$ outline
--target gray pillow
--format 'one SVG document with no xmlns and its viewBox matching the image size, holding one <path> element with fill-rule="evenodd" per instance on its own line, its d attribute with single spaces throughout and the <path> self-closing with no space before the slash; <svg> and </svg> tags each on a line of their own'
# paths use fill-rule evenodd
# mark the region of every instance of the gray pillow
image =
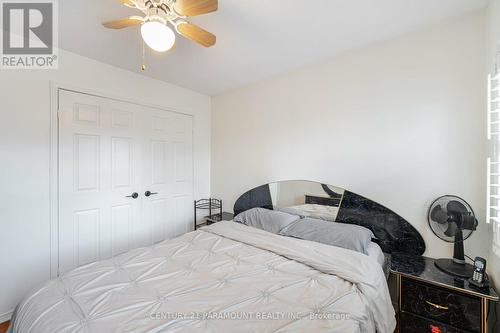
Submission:
<svg viewBox="0 0 500 333">
<path fill-rule="evenodd" d="M 304 218 L 296 222 L 281 230 L 280 235 L 313 241 L 329 245 L 336 246 L 366 254 L 368 254 L 367 250 L 372 238 L 374 236 L 371 230 L 357 225 L 327 222 L 322 220 L 308 218 Z"/>
<path fill-rule="evenodd" d="M 289 214 L 299 216 L 297 217 L 304 218 L 308 216 L 302 211 L 301 210 L 287 207 L 284 207 L 274 206 L 274 210 Z"/>
<path fill-rule="evenodd" d="M 243 212 L 237 215 L 234 219 L 235 222 L 243 223 L 245 225 L 257 228 L 273 233 L 278 234 L 281 230 L 300 218 L 299 216 L 289 214 L 282 212 L 260 208 L 254 208 Z"/>
</svg>

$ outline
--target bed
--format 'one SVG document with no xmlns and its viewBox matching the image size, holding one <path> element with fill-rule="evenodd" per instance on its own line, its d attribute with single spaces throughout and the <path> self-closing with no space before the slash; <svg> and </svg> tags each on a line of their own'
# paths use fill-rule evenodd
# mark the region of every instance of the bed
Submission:
<svg viewBox="0 0 500 333">
<path fill-rule="evenodd" d="M 283 236 L 230 221 L 223 221 L 146 248 L 137 249 L 107 260 L 85 265 L 46 283 L 30 293 L 15 309 L 9 333 L 98 332 L 316 332 L 363 333 L 368 332 L 393 333 L 396 325 L 395 316 L 383 270 L 384 256 L 380 246 L 374 243 L 368 255 L 339 247 Z"/>
</svg>

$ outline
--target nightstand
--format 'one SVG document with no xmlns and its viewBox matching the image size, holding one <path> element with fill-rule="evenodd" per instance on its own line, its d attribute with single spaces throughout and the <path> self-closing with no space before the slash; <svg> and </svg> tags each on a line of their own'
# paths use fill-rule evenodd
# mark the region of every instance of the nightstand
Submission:
<svg viewBox="0 0 500 333">
<path fill-rule="evenodd" d="M 234 214 L 227 212 L 222 212 L 222 214 L 215 214 L 206 217 L 206 222 L 201 224 L 196 225 L 196 229 L 195 230 L 201 227 L 213 224 L 214 223 L 222 221 L 229 221 L 233 220 L 234 216 Z"/>
<path fill-rule="evenodd" d="M 494 318 L 492 306 L 494 302 L 498 302 L 499 298 L 494 289 L 480 290 L 470 286 L 467 280 L 449 275 L 439 270 L 434 263 L 434 259 L 425 257 L 401 254 L 393 254 L 391 261 L 391 274 L 396 278 L 398 323 L 400 333 L 488 333 L 488 312 L 492 313 Z"/>
</svg>

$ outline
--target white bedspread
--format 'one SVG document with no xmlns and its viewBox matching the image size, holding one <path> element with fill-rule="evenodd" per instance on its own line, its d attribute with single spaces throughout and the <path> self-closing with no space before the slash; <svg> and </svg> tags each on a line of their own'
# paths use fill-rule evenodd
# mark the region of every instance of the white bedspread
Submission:
<svg viewBox="0 0 500 333">
<path fill-rule="evenodd" d="M 326 245 L 280 236 L 232 222 L 222 222 L 153 246 L 132 251 L 108 260 L 83 266 L 49 282 L 25 298 L 18 307 L 14 316 L 12 329 L 14 333 L 99 332 L 335 332 L 341 333 L 368 332 L 393 333 L 395 326 L 395 316 L 382 268 L 376 261 L 360 253 Z"/>
</svg>

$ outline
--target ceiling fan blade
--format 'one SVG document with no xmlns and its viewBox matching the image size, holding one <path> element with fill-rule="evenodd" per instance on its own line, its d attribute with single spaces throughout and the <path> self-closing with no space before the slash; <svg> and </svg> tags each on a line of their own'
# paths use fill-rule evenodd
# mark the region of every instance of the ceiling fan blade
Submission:
<svg viewBox="0 0 500 333">
<path fill-rule="evenodd" d="M 119 2 L 123 4 L 124 5 L 131 7 L 135 7 L 135 4 L 130 0 L 116 0 Z"/>
<path fill-rule="evenodd" d="M 217 11 L 218 7 L 218 0 L 177 0 L 175 4 L 175 11 L 181 15 L 186 16 L 194 16 L 208 13 L 212 12 Z"/>
<path fill-rule="evenodd" d="M 177 29 L 180 34 L 185 37 L 206 47 L 212 47 L 216 42 L 216 36 L 205 30 L 191 23 L 182 22 L 177 25 Z"/>
<path fill-rule="evenodd" d="M 103 26 L 107 28 L 114 29 L 122 29 L 127 27 L 139 25 L 143 23 L 144 22 L 143 18 L 136 16 L 132 16 L 123 19 L 105 22 L 102 23 Z"/>
</svg>

